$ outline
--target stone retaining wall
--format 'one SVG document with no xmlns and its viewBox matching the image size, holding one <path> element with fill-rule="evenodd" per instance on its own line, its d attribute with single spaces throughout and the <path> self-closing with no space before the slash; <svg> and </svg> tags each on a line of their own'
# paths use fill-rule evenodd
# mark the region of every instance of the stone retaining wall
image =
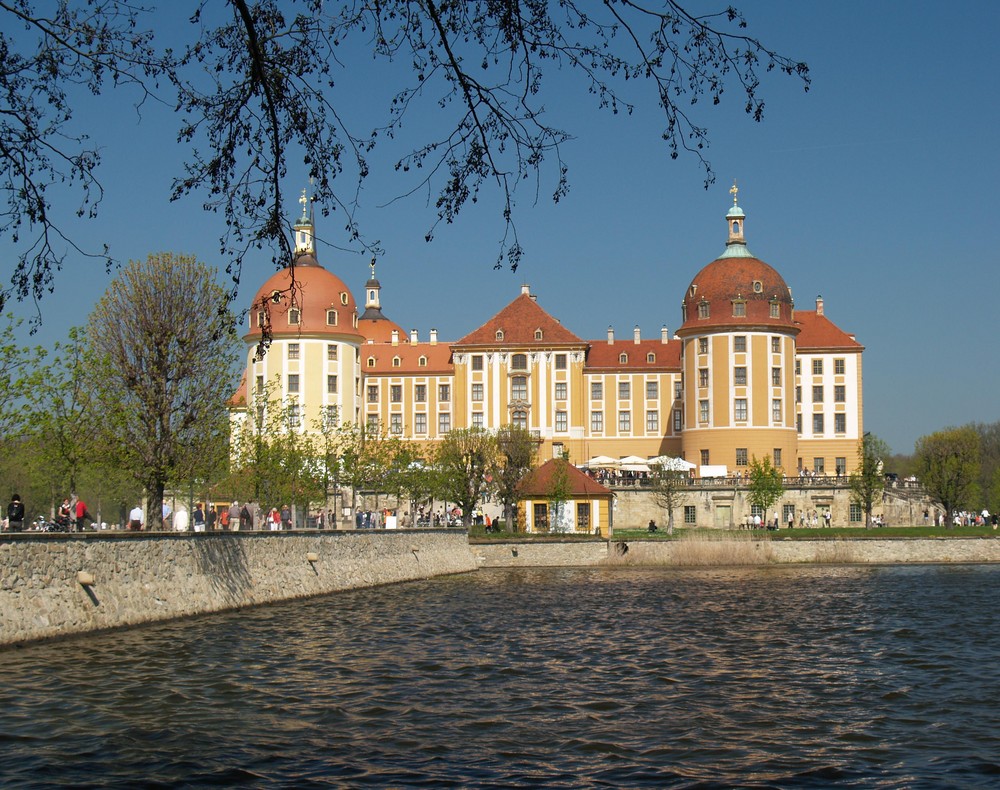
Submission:
<svg viewBox="0 0 1000 790">
<path fill-rule="evenodd" d="M 0 646 L 244 607 L 344 590 L 471 571 L 477 567 L 464 532 L 414 531 L 190 534 L 102 533 L 69 536 L 44 534 L 3 535 L 0 546 Z"/>
<path fill-rule="evenodd" d="M 574 566 L 608 564 L 688 566 L 697 565 L 714 565 L 822 563 L 870 564 L 919 563 L 983 563 L 1000 562 L 1000 539 L 990 538 L 815 540 L 762 540 L 720 538 L 715 540 L 644 541 L 623 541 L 628 550 L 622 552 L 618 542 L 473 543 L 472 550 L 481 568 L 548 566 Z"/>
</svg>

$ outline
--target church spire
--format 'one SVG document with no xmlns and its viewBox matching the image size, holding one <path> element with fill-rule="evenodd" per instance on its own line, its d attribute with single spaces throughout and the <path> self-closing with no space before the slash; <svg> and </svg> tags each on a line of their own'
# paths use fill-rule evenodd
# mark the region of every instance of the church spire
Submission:
<svg viewBox="0 0 1000 790">
<path fill-rule="evenodd" d="M 745 238 L 745 215 L 737 200 L 739 189 L 734 179 L 733 185 L 729 191 L 733 198 L 733 204 L 726 215 L 728 233 L 725 251 L 721 257 L 753 257 L 746 247 Z"/>
<path fill-rule="evenodd" d="M 311 201 L 307 190 L 303 188 L 299 201 L 302 207 L 301 215 L 293 226 L 295 239 L 294 256 L 296 260 L 304 256 L 308 256 L 315 260 L 314 225 L 310 210 Z"/>
</svg>

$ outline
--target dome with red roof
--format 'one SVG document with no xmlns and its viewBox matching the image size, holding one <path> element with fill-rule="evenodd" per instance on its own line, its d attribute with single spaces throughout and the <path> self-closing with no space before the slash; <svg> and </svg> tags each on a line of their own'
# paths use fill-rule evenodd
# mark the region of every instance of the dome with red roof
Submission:
<svg viewBox="0 0 1000 790">
<path fill-rule="evenodd" d="M 793 303 L 791 292 L 781 275 L 771 266 L 752 255 L 746 246 L 744 239 L 744 213 L 735 203 L 726 216 L 729 234 L 725 252 L 698 272 L 685 293 L 682 303 L 682 325 L 678 331 L 681 335 L 702 330 L 709 327 L 768 326 L 794 328 Z"/>
</svg>

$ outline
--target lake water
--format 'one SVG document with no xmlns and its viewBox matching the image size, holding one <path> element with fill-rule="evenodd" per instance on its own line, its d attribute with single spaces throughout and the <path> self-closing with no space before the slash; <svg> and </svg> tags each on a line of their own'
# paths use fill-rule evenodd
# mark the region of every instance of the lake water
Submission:
<svg viewBox="0 0 1000 790">
<path fill-rule="evenodd" d="M 362 591 L 8 651 L 0 687 L 0 782 L 5 787 L 66 786 L 139 787 L 524 787 L 979 787 L 1000 785 L 1000 566 L 892 567 L 797 567 L 685 570 L 617 568 L 499 570 Z"/>
</svg>

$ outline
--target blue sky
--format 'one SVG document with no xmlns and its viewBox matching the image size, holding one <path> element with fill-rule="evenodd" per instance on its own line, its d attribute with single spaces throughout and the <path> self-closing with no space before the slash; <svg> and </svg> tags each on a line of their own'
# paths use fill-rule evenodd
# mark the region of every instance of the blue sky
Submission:
<svg viewBox="0 0 1000 790">
<path fill-rule="evenodd" d="M 747 118 L 734 88 L 720 107 L 698 104 L 696 118 L 710 129 L 709 157 L 719 179 L 707 192 L 695 158 L 670 159 L 655 106 L 648 99 L 631 118 L 606 114 L 570 75 L 556 74 L 545 102 L 552 118 L 575 136 L 561 151 L 569 167 L 570 195 L 553 206 L 551 172 L 543 174 L 537 201 L 531 188 L 519 192 L 516 219 L 526 255 L 517 273 L 493 268 L 501 227 L 494 195 L 465 210 L 455 225 L 439 228 L 432 244 L 423 240 L 435 213 L 425 194 L 389 203 L 409 186 L 395 179 L 390 151 L 376 152 L 359 219 L 369 238 L 378 238 L 385 252 L 378 264 L 384 313 L 406 329 L 416 328 L 423 340 L 434 327 L 443 340 L 457 340 L 496 313 L 528 283 L 542 306 L 581 338 L 602 339 L 610 326 L 622 337 L 638 325 L 646 338 L 680 325 L 680 299 L 693 276 L 723 250 L 730 187 L 737 180 L 750 251 L 782 273 L 801 309 L 811 309 L 822 294 L 827 316 L 864 345 L 865 426 L 900 452 L 910 452 L 917 437 L 951 425 L 999 420 L 1000 365 L 994 344 L 999 280 L 994 255 L 1000 163 L 996 33 L 1000 28 L 1000 4 L 993 2 L 800 2 L 771 0 L 744 5 L 751 32 L 773 48 L 809 63 L 813 81 L 809 94 L 793 79 L 773 74 L 762 85 L 767 110 L 761 125 Z M 80 105 L 77 117 L 105 147 L 101 178 L 107 192 L 97 220 L 75 223 L 74 234 L 85 247 L 108 243 L 121 261 L 161 251 L 192 254 L 217 266 L 221 217 L 203 212 L 198 196 L 170 204 L 169 186 L 182 158 L 170 112 L 149 107 L 140 123 L 127 95 L 112 95 Z M 30 342 L 48 345 L 82 322 L 111 279 L 98 264 L 71 257 L 52 294 L 41 303 L 43 326 Z M 368 257 L 338 244 L 320 249 L 319 259 L 362 298 Z M 241 308 L 273 269 L 265 251 L 244 269 Z M 337 243 L 342 223 L 337 216 L 320 220 L 317 234 Z M 291 213 L 306 176 L 292 171 L 286 187 Z M 354 68 L 354 101 L 367 96 L 365 81 L 376 74 Z M 34 305 L 19 305 L 16 312 L 31 316 Z M 432 111 L 413 124 L 435 121 Z M 0 247 L 11 258 L 9 238 Z"/>
</svg>

